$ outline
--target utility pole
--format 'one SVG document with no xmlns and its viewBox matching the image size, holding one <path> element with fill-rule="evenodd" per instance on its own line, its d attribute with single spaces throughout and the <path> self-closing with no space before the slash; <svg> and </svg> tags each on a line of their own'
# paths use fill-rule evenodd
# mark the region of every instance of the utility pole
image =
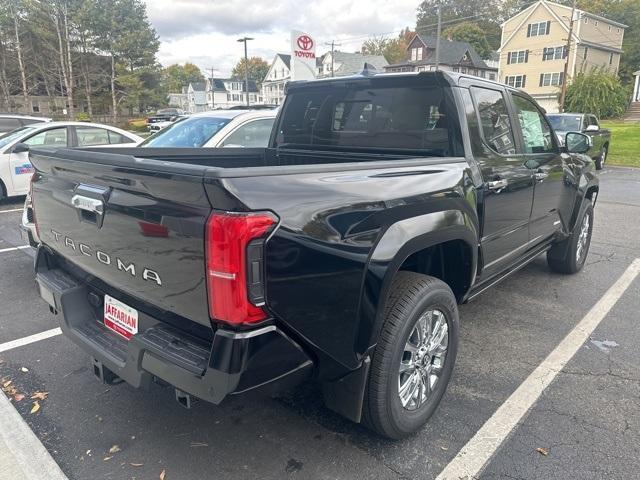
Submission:
<svg viewBox="0 0 640 480">
<path fill-rule="evenodd" d="M 440 45 L 441 29 L 442 23 L 441 8 L 438 4 L 437 11 L 438 20 L 437 27 L 436 47 L 435 58 L 435 70 L 437 71 L 439 70 L 440 52 Z"/>
<path fill-rule="evenodd" d="M 325 45 L 331 46 L 331 77 L 334 77 L 334 50 L 335 46 L 341 46 L 341 44 L 336 44 L 334 40 L 333 39 L 330 43 L 325 41 Z"/>
<path fill-rule="evenodd" d="M 254 39 L 250 37 L 244 37 L 236 41 L 245 43 L 244 44 L 245 71 L 245 82 L 246 102 L 247 106 L 250 106 L 249 97 L 249 91 L 248 76 L 249 68 L 247 50 L 247 42 Z"/>
<path fill-rule="evenodd" d="M 572 34 L 574 25 L 574 18 L 576 7 L 576 0 L 573 0 L 572 4 L 572 8 L 567 42 L 566 47 L 567 54 L 565 61 L 563 77 L 562 81 L 561 92 L 559 103 L 559 109 L 560 113 L 564 112 L 564 105 L 566 96 L 567 84 L 568 68 L 571 49 Z"/>
<path fill-rule="evenodd" d="M 215 68 L 213 66 L 207 69 L 211 71 L 210 82 L 211 93 L 212 103 L 212 111 L 215 107 L 215 94 L 214 87 L 215 89 L 214 82 L 214 72 Z"/>
</svg>

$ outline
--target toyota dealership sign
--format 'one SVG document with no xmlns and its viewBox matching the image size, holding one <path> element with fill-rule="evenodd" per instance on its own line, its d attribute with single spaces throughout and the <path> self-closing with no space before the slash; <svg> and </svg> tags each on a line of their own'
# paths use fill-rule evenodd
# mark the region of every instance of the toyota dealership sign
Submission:
<svg viewBox="0 0 640 480">
<path fill-rule="evenodd" d="M 298 31 L 291 31 L 291 76 L 292 80 L 306 80 L 315 78 L 317 70 L 316 65 L 316 43 L 313 37 L 306 33 Z"/>
</svg>

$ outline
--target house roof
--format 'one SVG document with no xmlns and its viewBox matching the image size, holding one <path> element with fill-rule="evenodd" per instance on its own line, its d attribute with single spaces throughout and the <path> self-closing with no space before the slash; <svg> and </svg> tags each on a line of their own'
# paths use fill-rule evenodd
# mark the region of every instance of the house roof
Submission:
<svg viewBox="0 0 640 480">
<path fill-rule="evenodd" d="M 291 55 L 289 54 L 285 54 L 279 53 L 275 55 L 278 56 L 279 56 L 283 62 L 286 66 L 286 67 L 290 69 L 291 67 L 290 68 Z"/>
<path fill-rule="evenodd" d="M 468 51 L 469 59 L 474 68 L 490 69 L 480 57 L 472 46 L 468 42 L 454 41 L 441 38 L 440 43 L 439 63 L 449 65 L 457 65 L 461 63 L 463 58 Z M 416 37 L 428 48 L 426 57 L 421 60 L 415 61 L 407 61 L 392 65 L 390 66 L 415 65 L 430 65 L 435 63 L 435 48 L 437 41 L 436 37 L 432 36 L 417 34 Z"/>
<path fill-rule="evenodd" d="M 381 70 L 389 64 L 383 55 L 369 55 L 358 53 L 354 53 L 335 51 L 334 54 L 334 62 L 341 64 L 334 71 L 334 76 L 343 76 L 355 74 L 362 71 L 365 63 L 372 65 L 377 69 Z"/>
<path fill-rule="evenodd" d="M 190 85 L 193 90 L 199 92 L 204 92 L 206 87 L 205 83 L 203 82 L 192 82 Z"/>
</svg>

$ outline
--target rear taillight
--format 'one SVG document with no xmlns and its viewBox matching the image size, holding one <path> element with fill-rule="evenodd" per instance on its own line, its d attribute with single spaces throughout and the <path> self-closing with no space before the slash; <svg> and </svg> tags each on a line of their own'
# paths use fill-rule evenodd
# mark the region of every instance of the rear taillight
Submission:
<svg viewBox="0 0 640 480">
<path fill-rule="evenodd" d="M 210 318 L 236 325 L 259 322 L 268 316 L 261 307 L 264 303 L 263 266 L 263 258 L 264 242 L 277 223 L 277 218 L 268 212 L 236 213 L 222 212 L 213 212 L 207 221 L 205 240 L 207 287 Z"/>
</svg>

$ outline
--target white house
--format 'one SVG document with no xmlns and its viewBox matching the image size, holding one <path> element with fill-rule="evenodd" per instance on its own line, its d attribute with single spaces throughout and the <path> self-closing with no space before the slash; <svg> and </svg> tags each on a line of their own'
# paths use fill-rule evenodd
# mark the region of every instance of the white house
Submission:
<svg viewBox="0 0 640 480">
<path fill-rule="evenodd" d="M 206 86 L 204 82 L 197 82 L 188 84 L 187 90 L 188 106 L 187 111 L 190 113 L 197 113 L 202 112 L 207 110 L 206 96 L 205 89 Z"/>
<path fill-rule="evenodd" d="M 291 55 L 277 53 L 262 84 L 262 96 L 265 104 L 276 105 L 280 105 L 284 97 L 284 89 L 285 85 L 291 78 L 290 66 L 291 64 Z"/>
<path fill-rule="evenodd" d="M 244 79 L 234 78 L 215 78 L 211 77 L 206 80 L 206 103 L 209 110 L 218 109 L 226 109 L 231 107 L 247 105 L 247 94 Z M 264 103 L 255 81 L 249 79 L 248 86 L 248 90 L 249 102 L 251 105 Z"/>
</svg>

